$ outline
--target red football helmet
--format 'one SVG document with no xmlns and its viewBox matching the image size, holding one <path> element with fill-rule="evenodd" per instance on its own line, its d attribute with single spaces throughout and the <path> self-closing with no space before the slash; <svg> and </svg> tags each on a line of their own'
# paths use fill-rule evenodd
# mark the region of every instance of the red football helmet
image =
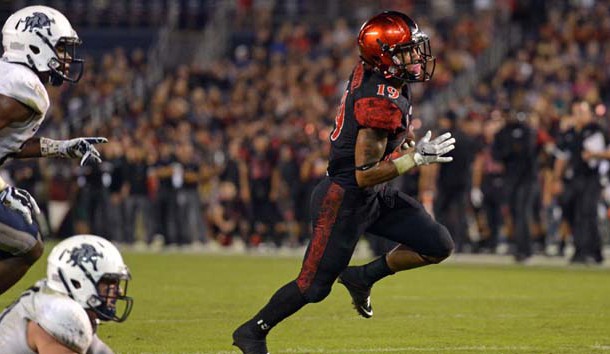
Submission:
<svg viewBox="0 0 610 354">
<path fill-rule="evenodd" d="M 436 59 L 432 54 L 428 36 L 420 30 L 415 22 L 405 14 L 394 11 L 387 11 L 373 17 L 363 24 L 359 33 L 358 42 L 361 59 L 387 78 L 395 78 L 405 82 L 423 82 L 431 79 L 435 68 Z"/>
</svg>

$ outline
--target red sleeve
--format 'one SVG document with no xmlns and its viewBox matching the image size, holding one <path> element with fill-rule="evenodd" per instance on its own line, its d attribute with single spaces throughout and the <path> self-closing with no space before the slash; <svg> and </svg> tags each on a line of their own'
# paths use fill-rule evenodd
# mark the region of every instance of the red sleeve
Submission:
<svg viewBox="0 0 610 354">
<path fill-rule="evenodd" d="M 354 107 L 355 117 L 359 125 L 363 126 L 363 127 L 394 131 L 401 127 L 402 121 L 402 113 L 398 107 L 392 102 L 386 99 L 374 97 L 368 97 L 357 100 Z"/>
</svg>

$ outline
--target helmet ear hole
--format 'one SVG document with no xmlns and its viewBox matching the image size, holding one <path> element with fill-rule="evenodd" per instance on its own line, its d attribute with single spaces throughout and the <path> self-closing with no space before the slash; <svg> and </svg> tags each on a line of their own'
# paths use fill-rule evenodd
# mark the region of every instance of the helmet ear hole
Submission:
<svg viewBox="0 0 610 354">
<path fill-rule="evenodd" d="M 41 52 L 40 51 L 39 47 L 32 45 L 29 46 L 29 47 L 32 52 L 36 55 L 37 55 Z"/>
<path fill-rule="evenodd" d="M 74 279 L 71 279 L 72 286 L 76 289 L 80 289 L 81 287 L 81 283 L 78 281 Z"/>
</svg>

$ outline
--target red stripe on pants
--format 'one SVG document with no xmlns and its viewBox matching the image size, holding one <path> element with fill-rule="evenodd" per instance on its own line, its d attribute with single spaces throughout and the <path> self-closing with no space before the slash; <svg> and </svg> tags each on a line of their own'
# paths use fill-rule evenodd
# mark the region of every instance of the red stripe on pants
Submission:
<svg viewBox="0 0 610 354">
<path fill-rule="evenodd" d="M 301 271 L 297 280 L 297 284 L 301 292 L 305 292 L 310 286 L 317 272 L 319 265 L 324 253 L 341 205 L 345 191 L 342 187 L 335 183 L 331 183 L 322 201 L 319 213 L 316 220 L 313 231 L 313 236 L 307 253 L 303 263 Z"/>
</svg>

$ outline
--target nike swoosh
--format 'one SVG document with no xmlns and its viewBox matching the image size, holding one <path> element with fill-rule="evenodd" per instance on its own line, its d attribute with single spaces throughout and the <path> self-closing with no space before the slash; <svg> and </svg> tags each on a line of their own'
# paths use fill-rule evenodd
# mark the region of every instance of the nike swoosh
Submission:
<svg viewBox="0 0 610 354">
<path fill-rule="evenodd" d="M 363 312 L 369 316 L 373 316 L 373 310 L 369 311 L 368 312 L 365 308 L 361 307 L 360 308 L 362 311 Z"/>
</svg>

